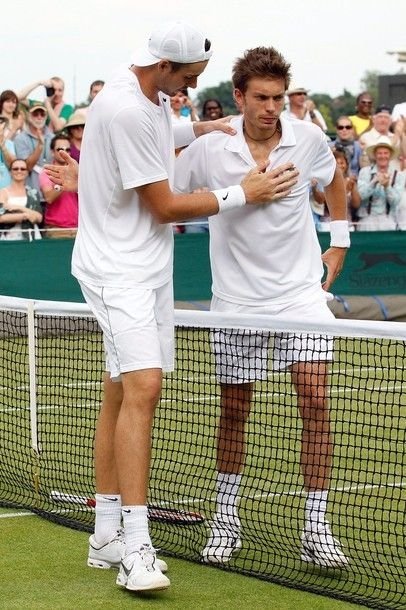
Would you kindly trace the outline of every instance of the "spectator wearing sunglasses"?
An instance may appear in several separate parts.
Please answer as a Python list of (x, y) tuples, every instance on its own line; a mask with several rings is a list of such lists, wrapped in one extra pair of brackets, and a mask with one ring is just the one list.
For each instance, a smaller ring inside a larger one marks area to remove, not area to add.
[(0, 240), (18, 240), (29, 239), (40, 237), (38, 223), (42, 223), (42, 209), (38, 191), (28, 186), (27, 185), (28, 169), (26, 160), (18, 158), (13, 160), (10, 166), (11, 181), (8, 186), (0, 190)]
[[(44, 170), (40, 175), (39, 181), (42, 192), (46, 202), (45, 211), (45, 219), (44, 223), (46, 231), (46, 237), (51, 238), (71, 238), (75, 236), (78, 223), (78, 197), (77, 193), (69, 192), (65, 192), (63, 187), (55, 186), (48, 177)], [(51, 142), (51, 150), (53, 154), (53, 165), (65, 165), (65, 162), (60, 153), (63, 152), (70, 154), (71, 148), (69, 137), (65, 135), (62, 134), (54, 136)]]
[(345, 115), (338, 117), (335, 127), (336, 131), (336, 137), (332, 144), (333, 150), (343, 151), (344, 152), (348, 162), (350, 175), (358, 176), (360, 168), (360, 161), (362, 153), (362, 149), (355, 137), (355, 132), (351, 121), (349, 117)]
[(218, 99), (213, 98), (209, 98), (204, 101), (202, 108), (202, 116), (201, 120), (205, 121), (210, 120), (215, 120), (224, 116), (223, 109), (221, 103)]
[(354, 128), (357, 139), (363, 133), (368, 130), (372, 127), (372, 117), (373, 99), (370, 93), (366, 91), (359, 93), (356, 99), (356, 114), (349, 116), (349, 120), (350, 119)]
[(26, 126), (22, 132), (15, 137), (14, 141), (16, 156), (26, 161), (29, 173), (27, 181), (28, 185), (40, 192), (39, 180), (39, 176), (45, 163), (49, 163), (52, 158), (50, 145), (53, 135), (46, 126), (47, 111), (45, 105), (41, 102), (34, 102), (27, 112), (27, 119)]

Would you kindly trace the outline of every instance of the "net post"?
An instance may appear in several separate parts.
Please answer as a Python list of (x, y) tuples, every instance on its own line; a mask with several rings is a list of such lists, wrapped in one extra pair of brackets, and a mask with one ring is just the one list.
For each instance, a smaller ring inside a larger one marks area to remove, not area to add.
[(31, 444), (33, 455), (34, 464), (33, 469), (33, 481), (36, 494), (38, 497), (39, 487), (39, 478), (40, 474), (39, 461), (38, 430), (37, 425), (37, 392), (36, 369), (36, 337), (35, 316), (34, 301), (28, 301), (27, 306), (28, 343), (29, 375), (29, 389), (30, 411), (30, 426)]

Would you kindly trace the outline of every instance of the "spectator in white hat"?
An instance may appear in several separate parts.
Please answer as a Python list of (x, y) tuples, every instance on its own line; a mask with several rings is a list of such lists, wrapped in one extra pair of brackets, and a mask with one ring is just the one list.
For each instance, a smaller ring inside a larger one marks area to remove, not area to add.
[(308, 90), (303, 87), (292, 86), (286, 92), (288, 99), (288, 108), (281, 115), (290, 120), (303, 120), (312, 122), (319, 127), (325, 132), (327, 131), (327, 126), (323, 117), (315, 106), (314, 101), (308, 98)]
[(358, 212), (358, 230), (363, 231), (386, 230), (392, 230), (397, 228), (397, 219), (398, 209), (405, 184), (405, 179), (402, 173), (390, 167), (390, 162), (394, 157), (396, 152), (388, 136), (382, 136), (375, 144), (367, 149), (367, 155), (373, 159), (372, 164), (361, 168), (358, 179), (358, 190), (361, 197), (361, 202)]

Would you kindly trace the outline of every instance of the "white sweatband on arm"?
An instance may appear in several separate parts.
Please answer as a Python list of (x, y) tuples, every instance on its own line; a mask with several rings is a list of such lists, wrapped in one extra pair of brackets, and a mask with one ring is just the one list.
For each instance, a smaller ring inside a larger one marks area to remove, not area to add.
[(246, 199), (244, 191), (241, 185), (235, 185), (226, 188), (217, 190), (211, 191), (216, 197), (218, 202), (219, 209), (218, 213), (220, 213), (243, 206), (246, 202)]
[(330, 246), (333, 247), (350, 248), (350, 236), (348, 224), (348, 220), (338, 220), (330, 222)]

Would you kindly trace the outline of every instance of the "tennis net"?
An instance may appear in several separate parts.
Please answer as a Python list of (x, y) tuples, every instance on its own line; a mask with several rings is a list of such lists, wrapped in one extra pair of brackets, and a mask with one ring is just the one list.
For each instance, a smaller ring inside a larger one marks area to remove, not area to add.
[[(375, 608), (406, 609), (406, 561), (405, 538), (406, 491), (405, 457), (406, 385), (406, 324), (390, 322), (385, 323), (342, 320), (323, 325), (253, 316), (224, 316), (210, 312), (176, 311), (176, 370), (165, 376), (161, 400), (156, 413), (153, 434), (153, 456), (149, 496), (149, 510), (153, 543), (168, 554), (200, 562), (216, 506), (216, 440), (220, 406), (220, 392), (215, 361), (220, 358), (227, 385), (240, 382), (263, 367), (263, 378), (253, 383), (250, 413), (246, 425), (246, 456), (239, 494), (238, 509), (241, 522), (241, 550), (220, 567)], [(2, 350), (2, 369), (0, 384), (0, 505), (28, 508), (51, 520), (91, 532), (94, 520), (93, 437), (101, 397), (104, 356), (101, 334), (86, 305), (0, 297), (0, 339)], [(302, 559), (301, 534), (305, 518), (306, 495), (300, 464), (303, 424), (298, 407), (298, 397), (289, 372), (273, 370), (268, 357), (286, 338), (297, 342), (295, 350), (305, 350), (307, 360), (330, 360), (328, 380), (329, 411), (334, 442), (326, 515), (349, 563), (343, 569), (324, 567)], [(229, 358), (246, 342), (255, 350), (231, 367)], [(309, 352), (318, 348), (318, 356)]]

